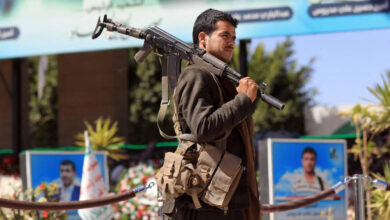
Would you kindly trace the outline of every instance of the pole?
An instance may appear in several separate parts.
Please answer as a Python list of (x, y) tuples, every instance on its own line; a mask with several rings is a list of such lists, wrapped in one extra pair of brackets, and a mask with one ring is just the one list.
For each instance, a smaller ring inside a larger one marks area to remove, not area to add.
[(21, 73), (21, 67), (22, 63), (21, 59), (14, 59), (12, 65), (13, 70), (12, 79), (12, 117), (13, 121), (12, 132), (12, 138), (13, 152), (16, 156), (20, 153), (21, 147)]
[(243, 76), (247, 76), (248, 74), (247, 53), (247, 44), (250, 43), (250, 40), (240, 40), (239, 43), (239, 56), (240, 72)]
[(359, 174), (355, 174), (352, 178), (353, 184), (354, 197), (355, 209), (355, 220), (365, 220), (365, 206), (364, 187), (364, 176)]

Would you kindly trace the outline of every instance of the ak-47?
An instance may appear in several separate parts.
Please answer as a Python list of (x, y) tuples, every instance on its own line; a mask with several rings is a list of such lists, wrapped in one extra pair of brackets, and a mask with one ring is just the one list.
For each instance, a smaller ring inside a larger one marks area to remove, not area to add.
[[(134, 58), (139, 63), (143, 61), (149, 53), (156, 49), (161, 56), (163, 75), (168, 75), (168, 83), (172, 91), (176, 86), (179, 75), (181, 71), (181, 60), (186, 60), (192, 64), (199, 64), (212, 69), (215, 74), (225, 77), (232, 81), (238, 85), (240, 79), (244, 77), (239, 73), (232, 69), (224, 62), (202, 49), (198, 47), (193, 47), (182, 41), (156, 26), (153, 26), (144, 30), (127, 26), (114, 22), (105, 15), (101, 23), (100, 16), (92, 36), (92, 39), (98, 38), (105, 27), (109, 31), (116, 32), (144, 40), (144, 44), (140, 51), (137, 52)], [(284, 103), (280, 101), (276, 98), (264, 92), (267, 85), (263, 83), (257, 94), (260, 99), (281, 111), (284, 107)]]

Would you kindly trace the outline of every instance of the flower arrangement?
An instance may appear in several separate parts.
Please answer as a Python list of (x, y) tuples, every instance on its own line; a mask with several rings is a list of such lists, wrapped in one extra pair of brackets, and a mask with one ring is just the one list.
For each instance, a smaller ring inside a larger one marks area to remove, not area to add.
[[(143, 192), (138, 193), (137, 196), (127, 201), (123, 201), (118, 203), (113, 206), (115, 212), (114, 219), (129, 219), (142, 220), (146, 219), (153, 220), (158, 218), (157, 212), (158, 214), (157, 186), (155, 185), (154, 187)], [(155, 184), (154, 176), (157, 172), (159, 161), (149, 161), (146, 163), (142, 162), (136, 165), (132, 166), (127, 170), (123, 173), (122, 177), (117, 186), (117, 192), (125, 192), (135, 188), (143, 185), (147, 185), (153, 181)]]
[[(0, 195), (3, 198), (7, 199), (28, 201), (35, 202), (54, 202), (58, 201), (59, 190), (59, 186), (54, 182), (49, 184), (44, 182), (42, 183), (34, 189), (30, 188), (24, 191), (23, 192), (21, 184), (17, 184), (13, 185), (14, 181), (9, 181), (9, 187), (13, 190), (8, 190), (8, 194)], [(17, 210), (5, 208), (0, 208), (0, 219), (48, 219), (65, 220), (67, 216), (66, 211), (48, 211), (26, 210)]]

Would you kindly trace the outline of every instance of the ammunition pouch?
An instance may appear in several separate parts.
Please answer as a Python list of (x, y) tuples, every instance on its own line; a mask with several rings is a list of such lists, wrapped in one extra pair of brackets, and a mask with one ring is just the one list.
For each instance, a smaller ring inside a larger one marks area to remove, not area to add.
[(229, 203), (237, 187), (244, 168), (241, 164), (241, 158), (238, 157), (228, 152), (224, 152), (217, 168), (212, 177), (210, 182), (207, 187), (202, 196), (202, 201), (212, 206), (215, 206), (221, 209), (226, 211)]
[(184, 194), (191, 195), (195, 208), (201, 208), (202, 206), (199, 200), (211, 206), (217, 207), (226, 211), (229, 203), (235, 191), (244, 168), (242, 167), (240, 158), (230, 153), (211, 145), (202, 146), (188, 141), (181, 143), (175, 153), (169, 152), (165, 154), (164, 164), (156, 176), (157, 183), (162, 193), (163, 199), (170, 198), (176, 198)]

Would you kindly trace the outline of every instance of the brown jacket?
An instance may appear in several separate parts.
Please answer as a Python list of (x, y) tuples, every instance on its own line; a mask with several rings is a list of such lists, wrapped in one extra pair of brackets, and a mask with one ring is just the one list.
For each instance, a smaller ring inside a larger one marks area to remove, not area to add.
[[(254, 166), (253, 148), (252, 141), (253, 137), (251, 123), (243, 123), (250, 119), (255, 107), (249, 98), (244, 94), (237, 94), (236, 87), (231, 82), (224, 78), (217, 77), (222, 90), (225, 104), (219, 107), (220, 100), (218, 88), (211, 74), (204, 68), (198, 65), (191, 65), (184, 70), (180, 76), (178, 82), (176, 89), (175, 104), (177, 108), (179, 121), (184, 133), (192, 133), (197, 139), (199, 143), (208, 143), (215, 144), (214, 141), (224, 136), (226, 132), (232, 131), (227, 138), (227, 143), (226, 150), (231, 153), (242, 158), (244, 166), (250, 164)], [(256, 195), (252, 195), (251, 188), (257, 188), (257, 186), (252, 187), (248, 187), (249, 183), (256, 184), (255, 173), (250, 173), (244, 172), (236, 191), (229, 205), (229, 209), (248, 209), (251, 198), (258, 197), (256, 189)], [(255, 172), (254, 168), (247, 167), (247, 171)], [(248, 156), (253, 161), (248, 161)], [(246, 126), (244, 131), (243, 124)], [(248, 177), (253, 179), (249, 181)]]

